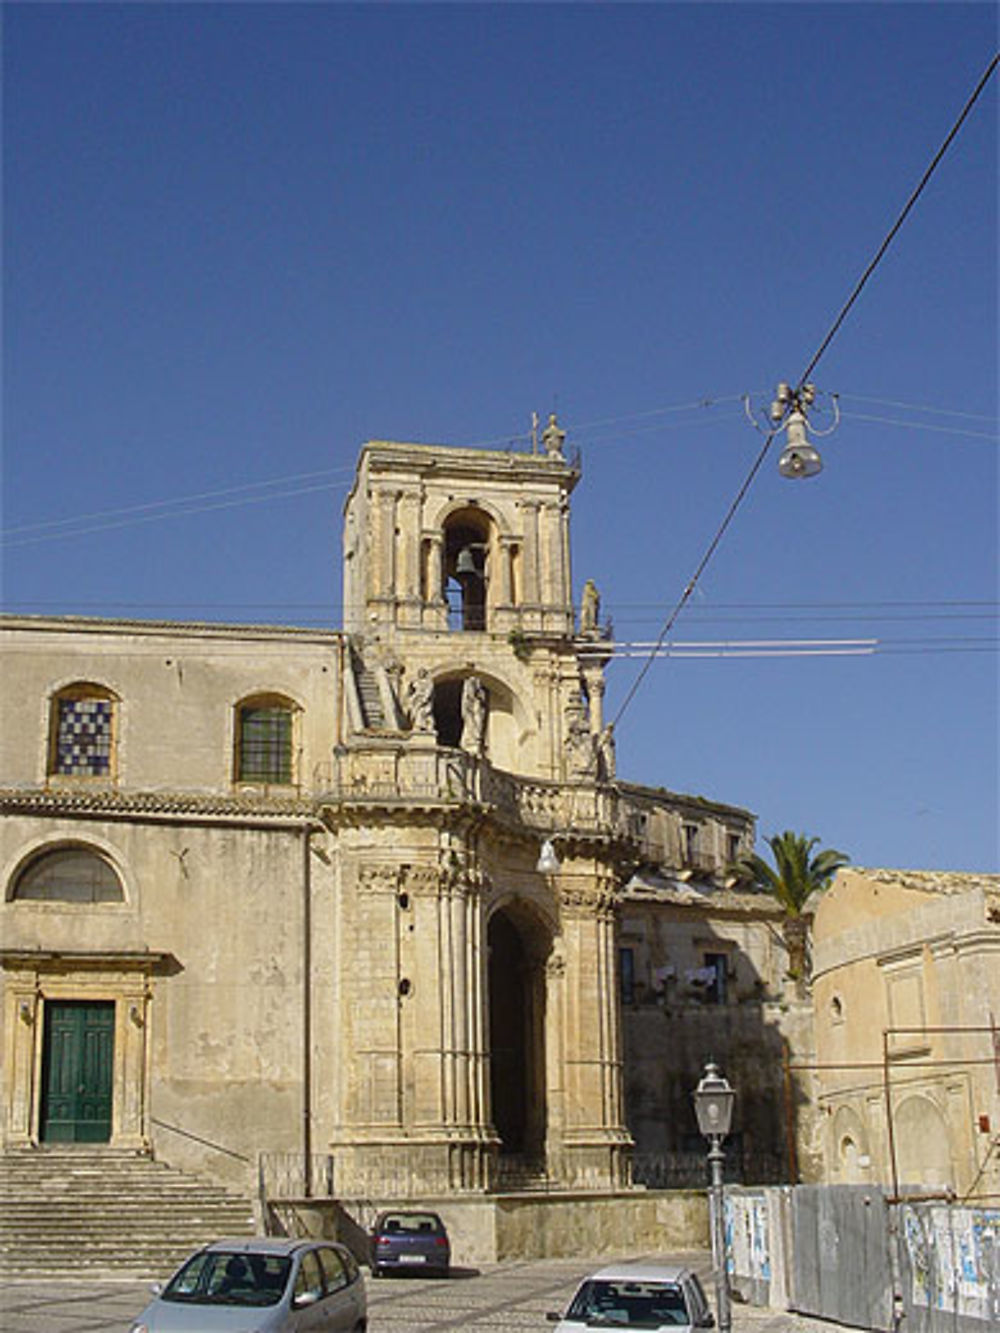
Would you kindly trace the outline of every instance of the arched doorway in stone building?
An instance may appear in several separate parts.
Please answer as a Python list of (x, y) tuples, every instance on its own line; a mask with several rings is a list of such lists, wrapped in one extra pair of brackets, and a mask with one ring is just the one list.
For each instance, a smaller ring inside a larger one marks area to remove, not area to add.
[(488, 969), (490, 1076), (492, 1120), (501, 1142), (501, 1158), (519, 1158), (528, 1168), (543, 1166), (547, 1123), (545, 1049), (546, 981), (545, 964), (551, 948), (551, 934), (542, 922), (516, 900), (495, 911), (488, 922)]

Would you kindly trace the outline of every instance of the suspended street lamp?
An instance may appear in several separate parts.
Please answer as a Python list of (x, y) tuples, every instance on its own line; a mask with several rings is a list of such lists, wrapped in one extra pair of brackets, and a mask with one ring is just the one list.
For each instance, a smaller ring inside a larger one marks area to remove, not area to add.
[[(823, 468), (822, 458), (809, 438), (809, 432), (821, 438), (832, 433), (839, 426), (840, 416), (837, 394), (830, 395), (834, 421), (828, 429), (819, 432), (810, 422), (808, 412), (817, 402), (817, 390), (814, 384), (808, 383), (795, 390), (788, 383), (782, 382), (778, 386), (768, 413), (769, 430), (773, 433), (785, 430), (786, 442), (778, 462), (779, 474), (788, 479), (802, 479), (817, 475)], [(760, 429), (751, 411), (749, 394), (744, 399), (746, 414), (756, 429)]]

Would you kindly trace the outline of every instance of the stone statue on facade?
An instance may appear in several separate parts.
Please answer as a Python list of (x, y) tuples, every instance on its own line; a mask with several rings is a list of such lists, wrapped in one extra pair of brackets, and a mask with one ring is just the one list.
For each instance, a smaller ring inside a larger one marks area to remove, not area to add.
[(420, 668), (408, 687), (407, 694), (407, 706), (411, 729), (416, 732), (431, 733), (435, 731), (433, 708), (433, 698), (434, 690), (433, 681), (427, 668)]
[(589, 578), (585, 583), (582, 595), (580, 617), (580, 634), (593, 634), (597, 632), (600, 609), (600, 595), (595, 582)]
[(552, 413), (549, 417), (548, 425), (542, 435), (542, 442), (549, 457), (559, 460), (563, 460), (563, 443), (566, 437), (566, 432), (559, 427), (556, 414)]
[(567, 771), (569, 776), (594, 776), (595, 759), (594, 740), (591, 731), (585, 703), (580, 691), (573, 691), (566, 709), (566, 727), (565, 740)]
[(613, 780), (616, 774), (616, 758), (613, 722), (605, 726), (595, 738), (598, 763), (598, 775), (602, 780), (609, 781)]
[(487, 699), (485, 687), (479, 677), (473, 675), (466, 678), (463, 684), (461, 705), (463, 725), (461, 740), (461, 748), (473, 755), (482, 756), (485, 750), (486, 728), (486, 711)]

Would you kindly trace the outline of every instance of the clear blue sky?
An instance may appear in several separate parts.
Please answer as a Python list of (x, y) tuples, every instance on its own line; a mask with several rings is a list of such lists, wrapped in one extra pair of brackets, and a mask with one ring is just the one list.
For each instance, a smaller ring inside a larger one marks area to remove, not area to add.
[[(11, 611), (340, 625), (340, 509), (360, 443), (371, 437), (460, 444), (514, 440), (554, 407), (584, 458), (573, 518), (575, 585), (593, 576), (621, 641), (653, 639), (696, 568), (763, 441), (746, 423), (740, 395), (765, 403), (778, 380), (797, 380), (988, 65), (997, 44), (995, 6), (955, 4), (346, 5), (6, 4), (4, 12), (4, 607)], [(674, 630), (674, 640), (877, 638), (872, 656), (671, 659), (655, 663), (618, 723), (621, 776), (750, 807), (762, 833), (805, 830), (870, 866), (997, 869), (997, 78), (993, 79), (813, 377), (844, 409), (818, 479), (787, 483), (767, 461)], [(611, 666), (607, 711), (615, 715), (641, 664), (623, 660)]]

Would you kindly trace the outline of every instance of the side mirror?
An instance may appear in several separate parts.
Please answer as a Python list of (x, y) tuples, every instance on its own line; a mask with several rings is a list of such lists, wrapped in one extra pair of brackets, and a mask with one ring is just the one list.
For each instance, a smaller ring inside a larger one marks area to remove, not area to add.
[(295, 1309), (301, 1309), (317, 1303), (320, 1298), (320, 1293), (314, 1290), (310, 1290), (298, 1294), (293, 1297), (292, 1306)]
[(546, 1313), (546, 1320), (551, 1323), (558, 1323), (563, 1319), (563, 1315), (558, 1312), (553, 1312), (551, 1311)]
[(699, 1321), (699, 1326), (705, 1328), (715, 1328), (715, 1319), (713, 1314), (709, 1312)]
[(159, 1297), (162, 1293), (164, 1289), (164, 1284), (160, 1282), (156, 1282), (150, 1286), (149, 1291), (155, 1297)]

